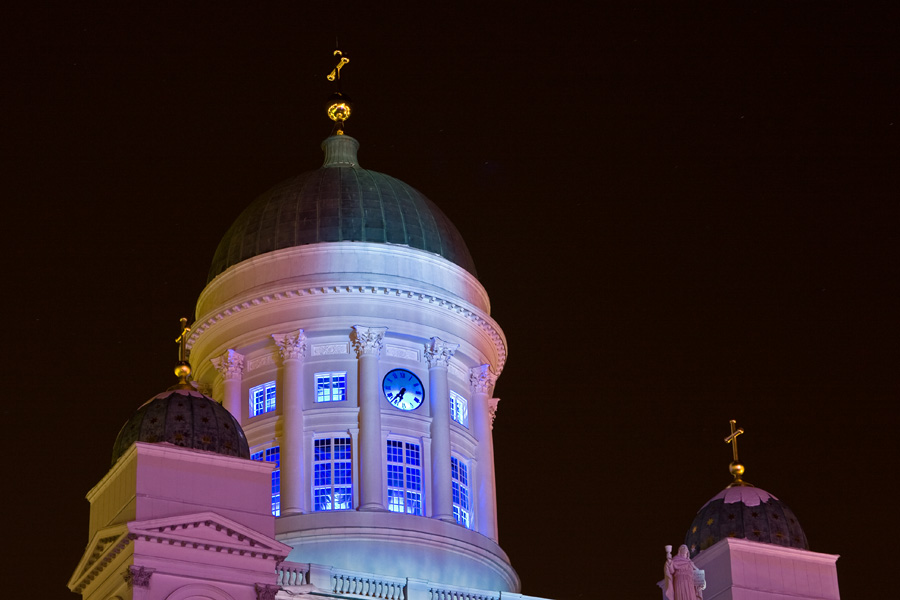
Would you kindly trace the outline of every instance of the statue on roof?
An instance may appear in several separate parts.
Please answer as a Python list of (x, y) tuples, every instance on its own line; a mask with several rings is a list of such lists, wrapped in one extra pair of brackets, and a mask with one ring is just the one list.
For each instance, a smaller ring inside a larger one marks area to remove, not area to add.
[(672, 557), (671, 546), (666, 546), (667, 556), (664, 568), (665, 584), (664, 594), (667, 600), (702, 600), (702, 592), (706, 587), (705, 572), (697, 568), (689, 556), (689, 548), (685, 545), (680, 545), (676, 556)]

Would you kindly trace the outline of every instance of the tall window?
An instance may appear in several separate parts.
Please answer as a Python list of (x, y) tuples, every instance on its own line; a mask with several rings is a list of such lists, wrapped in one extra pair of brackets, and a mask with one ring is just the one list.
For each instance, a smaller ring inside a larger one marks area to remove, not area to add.
[(422, 485), (421, 452), (418, 444), (388, 439), (387, 444), (387, 471), (388, 493), (388, 507), (390, 511), (418, 515), (423, 515), (422, 496)]
[(276, 385), (273, 380), (264, 384), (251, 388), (249, 395), (249, 401), (250, 417), (254, 417), (265, 413), (274, 411), (276, 408)]
[(314, 470), (313, 493), (315, 511), (346, 510), (353, 509), (351, 441), (350, 437), (335, 437), (314, 440)]
[(318, 373), (315, 375), (316, 385), (316, 391), (315, 402), (333, 402), (346, 400), (346, 372), (331, 372), (329, 373)]
[(450, 394), (450, 409), (451, 419), (456, 422), (465, 427), (468, 427), (468, 421), (467, 400), (458, 393), (451, 391)]
[(460, 460), (455, 457), (451, 457), (452, 492), (453, 494), (453, 511), (456, 522), (470, 529), (472, 525), (472, 518), (470, 501), (468, 467), (466, 463)]
[(275, 516), (280, 516), (280, 447), (276, 446), (251, 454), (251, 460), (270, 462), (274, 462), (276, 467), (271, 476), (271, 500), (272, 514)]

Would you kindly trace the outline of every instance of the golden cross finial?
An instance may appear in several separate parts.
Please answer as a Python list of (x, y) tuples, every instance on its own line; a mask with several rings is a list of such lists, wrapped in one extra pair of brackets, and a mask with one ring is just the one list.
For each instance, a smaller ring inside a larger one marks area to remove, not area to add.
[(187, 325), (187, 318), (180, 318), (181, 330), (179, 337), (175, 340), (179, 345), (179, 361), (183, 362), (186, 361), (186, 347), (187, 335), (192, 330)]
[(349, 64), (349, 59), (343, 56), (342, 52), (339, 50), (334, 50), (334, 56), (338, 57), (339, 61), (333, 70), (327, 75), (327, 79), (330, 81), (340, 80), (340, 72), (344, 65)]
[(734, 462), (738, 462), (737, 437), (744, 433), (743, 429), (735, 429), (736, 421), (734, 420), (730, 420), (731, 434), (724, 439), (725, 442), (732, 444), (733, 454), (733, 458)]
[(188, 378), (191, 373), (191, 367), (186, 358), (186, 343), (188, 335), (191, 330), (187, 325), (187, 318), (180, 318), (181, 332), (179, 336), (175, 341), (179, 344), (179, 360), (174, 369), (175, 374), (179, 379), (179, 383), (168, 389), (194, 389), (188, 382)]
[(730, 472), (734, 477), (734, 481), (727, 487), (750, 485), (742, 481), (741, 477), (745, 471), (744, 466), (738, 461), (737, 437), (745, 432), (743, 429), (736, 429), (736, 421), (732, 419), (730, 422), (731, 434), (723, 440), (732, 445), (733, 455), (733, 460), (728, 467)]

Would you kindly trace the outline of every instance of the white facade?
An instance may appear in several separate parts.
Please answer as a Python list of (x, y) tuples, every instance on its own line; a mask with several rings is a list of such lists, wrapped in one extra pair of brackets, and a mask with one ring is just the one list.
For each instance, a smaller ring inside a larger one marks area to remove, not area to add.
[[(491, 429), (497, 401), (490, 393), (507, 356), (505, 336), (489, 315), (488, 294), (473, 275), (440, 256), (403, 246), (358, 242), (336, 242), (286, 248), (244, 260), (216, 277), (202, 292), (188, 345), (195, 377), (240, 420), (253, 452), (280, 447), (280, 516), (276, 524), (277, 538), (295, 548), (288, 560), (496, 591), (518, 592), (519, 580), (498, 543)], [(322, 510), (315, 500), (315, 440), (350, 439), (352, 468), (352, 501), (340, 510)], [(390, 441), (415, 444), (421, 450), (422, 516), (389, 511), (387, 446)], [(390, 404), (382, 390), (383, 377), (394, 369), (406, 369), (422, 380), (425, 401), (415, 410), (401, 410)], [(455, 522), (452, 473), (454, 466), (467, 469), (468, 527)], [(345, 400), (317, 402), (317, 374), (345, 374)], [(250, 391), (275, 381), (277, 401), (273, 411), (252, 416)], [(451, 394), (462, 399), (468, 415), (451, 419)]]

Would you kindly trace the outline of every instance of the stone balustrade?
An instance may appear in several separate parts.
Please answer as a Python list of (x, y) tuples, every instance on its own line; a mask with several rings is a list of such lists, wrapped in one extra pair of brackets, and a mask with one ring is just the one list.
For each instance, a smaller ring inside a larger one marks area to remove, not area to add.
[(283, 588), (306, 586), (313, 586), (319, 590), (338, 595), (383, 600), (528, 600), (532, 597), (510, 592), (499, 592), (438, 584), (419, 579), (395, 577), (332, 568), (327, 566), (285, 561), (277, 566), (277, 584)]

